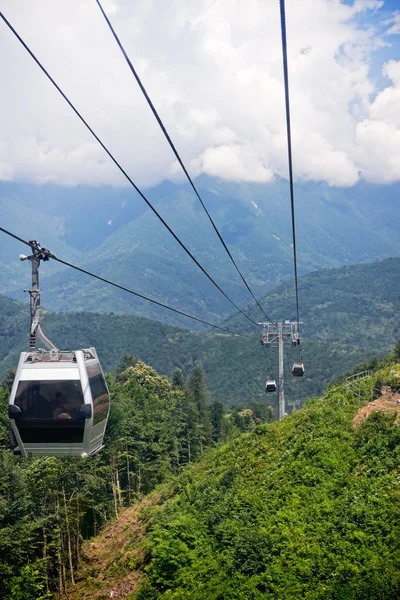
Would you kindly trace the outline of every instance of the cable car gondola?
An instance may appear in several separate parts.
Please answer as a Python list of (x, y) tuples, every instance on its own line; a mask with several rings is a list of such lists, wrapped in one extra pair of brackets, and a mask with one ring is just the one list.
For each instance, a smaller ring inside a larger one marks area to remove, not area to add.
[[(34, 455), (55, 455), (90, 456), (101, 450), (109, 412), (109, 393), (102, 369), (95, 348), (76, 350), (58, 350), (46, 337), (41, 330), (39, 322), (40, 294), (38, 284), (38, 271), (41, 260), (48, 260), (52, 255), (32, 240), (32, 257), (21, 256), (21, 260), (29, 259), (32, 263), (31, 318), (30, 343), (31, 351), (21, 353), (20, 359), (11, 393), (8, 410), (11, 423), (14, 453), (25, 456)], [(36, 335), (47, 346), (48, 350), (36, 348)]]
[(292, 372), (293, 376), (297, 377), (301, 377), (303, 376), (305, 371), (304, 368), (304, 364), (301, 362), (297, 363), (294, 363), (292, 368)]
[(276, 383), (276, 381), (271, 379), (267, 379), (266, 384), (266, 391), (267, 393), (276, 392), (277, 388)]
[(36, 455), (67, 455), (90, 456), (101, 450), (109, 411), (109, 393), (95, 349), (91, 348), (87, 350), (69, 351), (44, 351), (22, 352), (9, 402), (9, 415), (16, 443), (14, 452), (23, 456)]

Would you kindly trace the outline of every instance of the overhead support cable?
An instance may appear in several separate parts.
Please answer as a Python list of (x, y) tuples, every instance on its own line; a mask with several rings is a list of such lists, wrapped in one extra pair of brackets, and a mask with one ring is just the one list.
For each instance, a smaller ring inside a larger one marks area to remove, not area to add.
[(282, 41), (282, 47), (284, 82), (286, 121), (288, 154), (289, 176), (290, 191), (291, 213), (293, 248), (295, 286), (296, 304), (296, 318), (299, 331), (299, 303), (298, 284), (297, 261), (296, 239), (295, 218), (294, 195), (294, 182), (293, 177), (292, 154), (291, 133), (290, 110), (289, 83), (287, 49), (286, 27), (285, 0), (280, 0), (280, 6), (281, 33)]
[[(41, 249), (47, 257), (52, 259), (62, 264), (87, 275), (117, 288), (156, 305), (203, 324), (236, 336), (240, 334), (221, 326), (213, 324), (204, 320), (191, 315), (162, 303), (151, 298), (145, 296), (126, 287), (111, 281), (57, 257), (47, 249), (41, 247)], [(8, 235), (18, 241), (34, 249), (35, 245), (23, 239), (15, 234), (0, 226), (0, 231)]]
[(141, 90), (151, 110), (183, 171), (195, 194), (200, 202), (220, 241), (250, 294), (268, 321), (272, 322), (255, 296), (232, 255), (221, 234), (213, 220), (199, 193), (182, 160), (160, 116), (148, 94), (126, 51), (102, 6), (100, 0), (95, 0), (113, 36)]
[(61, 95), (88, 130), (100, 145), (109, 157), (128, 181), (170, 233), (182, 248), (225, 298), (247, 319), (259, 328), (259, 324), (244, 312), (223, 290), (215, 281), (184, 244), (154, 207), (144, 194), (138, 187), (90, 126), (81, 114), (58, 85), (33, 52), (28, 46), (6, 18), (1, 11), (0, 16), (15, 36), (32, 58), (49, 80)]

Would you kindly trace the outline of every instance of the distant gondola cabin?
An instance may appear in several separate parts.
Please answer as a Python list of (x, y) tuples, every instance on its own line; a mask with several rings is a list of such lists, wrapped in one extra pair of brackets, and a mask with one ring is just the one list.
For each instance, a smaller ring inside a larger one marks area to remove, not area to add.
[(305, 371), (304, 368), (304, 364), (302, 363), (294, 363), (292, 370), (292, 372), (293, 376), (297, 377), (301, 377), (303, 376)]
[(270, 380), (269, 378), (266, 382), (266, 391), (267, 393), (276, 392), (277, 388), (275, 380)]

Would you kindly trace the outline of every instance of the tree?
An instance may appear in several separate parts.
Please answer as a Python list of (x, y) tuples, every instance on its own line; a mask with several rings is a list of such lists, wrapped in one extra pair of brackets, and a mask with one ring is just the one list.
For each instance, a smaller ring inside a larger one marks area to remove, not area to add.
[(4, 378), (0, 385), (0, 388), (9, 392), (10, 394), (13, 384), (15, 378), (16, 370), (15, 368), (9, 368), (7, 370)]
[(201, 443), (201, 451), (203, 450), (203, 446), (211, 444), (212, 434), (212, 426), (210, 418), (210, 413), (208, 404), (208, 398), (205, 387), (205, 377), (203, 369), (199, 365), (195, 365), (190, 376), (187, 381), (186, 388), (190, 398), (194, 403), (197, 409), (199, 424), (202, 430)]
[(0, 388), (0, 450), (4, 449), (9, 448), (10, 444), (9, 436), (8, 434), (10, 426), (9, 421), (7, 414), (7, 408), (9, 400), (9, 392), (5, 390)]
[(223, 427), (224, 408), (221, 402), (216, 401), (211, 404), (210, 409), (210, 417), (213, 430), (212, 435), (213, 441), (217, 442), (222, 439)]
[(173, 369), (172, 378), (172, 384), (174, 388), (183, 389), (184, 387), (184, 380), (182, 370), (178, 368)]
[(184, 461), (190, 463), (200, 455), (202, 451), (202, 429), (200, 423), (198, 410), (192, 394), (185, 388), (182, 408), (183, 410), (183, 434), (182, 447), (184, 450)]
[(23, 566), (21, 570), (21, 575), (14, 577), (11, 583), (11, 596), (10, 600), (45, 600), (53, 598), (53, 594), (46, 590), (46, 579), (43, 565), (43, 561), (39, 560), (34, 563)]
[(133, 367), (137, 364), (139, 359), (136, 357), (132, 355), (128, 354), (125, 354), (120, 360), (115, 370), (116, 375), (118, 380), (121, 381), (124, 379), (120, 376), (124, 373), (129, 367)]

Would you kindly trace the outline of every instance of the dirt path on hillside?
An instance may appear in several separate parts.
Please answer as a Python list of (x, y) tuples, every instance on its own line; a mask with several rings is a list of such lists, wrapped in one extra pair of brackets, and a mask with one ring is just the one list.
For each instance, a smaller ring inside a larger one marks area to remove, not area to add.
[(373, 413), (376, 412), (396, 412), (397, 416), (396, 420), (400, 420), (400, 394), (393, 392), (390, 387), (384, 386), (381, 391), (381, 396), (375, 400), (361, 407), (357, 412), (353, 419), (353, 424), (356, 428)]
[(97, 600), (120, 600), (135, 592), (142, 579), (141, 566), (145, 557), (145, 552), (142, 545), (147, 520), (140, 516), (143, 506), (158, 504), (157, 498), (153, 495), (144, 500), (139, 504), (121, 511), (118, 519), (110, 523), (103, 528), (100, 535), (84, 544), (81, 565), (76, 575), (76, 585), (68, 587), (68, 594), (69, 600), (80, 600), (84, 599)]

